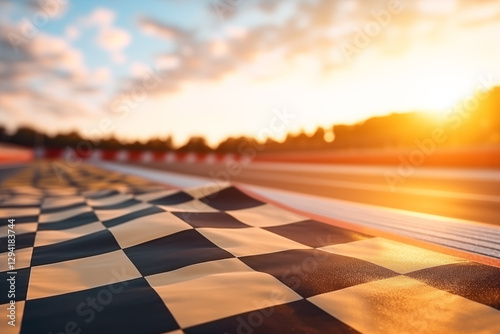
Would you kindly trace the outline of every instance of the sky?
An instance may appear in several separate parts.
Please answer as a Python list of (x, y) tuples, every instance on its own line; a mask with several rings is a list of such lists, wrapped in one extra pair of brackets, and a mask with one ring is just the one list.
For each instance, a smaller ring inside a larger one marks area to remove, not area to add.
[(21, 126), (30, 126), (51, 134), (75, 130), (87, 137), (97, 139), (113, 135), (123, 140), (173, 137), (176, 144), (181, 145), (191, 136), (204, 136), (212, 146), (229, 136), (245, 136), (283, 138), (286, 132), (313, 131), (318, 125), (329, 128), (334, 124), (351, 124), (376, 115), (419, 110), (440, 113), (474, 90), (485, 78), (492, 86), (500, 82), (500, 2), (496, 0), (324, 0), (145, 0), (141, 1), (123, 0), (78, 1), (60, 0), (0, 0), (0, 125), (12, 131)]

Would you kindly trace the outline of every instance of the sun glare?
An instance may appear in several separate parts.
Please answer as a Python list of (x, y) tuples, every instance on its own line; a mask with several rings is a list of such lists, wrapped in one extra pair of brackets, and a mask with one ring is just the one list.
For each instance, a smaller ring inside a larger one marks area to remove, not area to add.
[(473, 88), (470, 83), (461, 76), (445, 74), (443, 75), (435, 75), (431, 76), (427, 79), (420, 82), (416, 85), (415, 89), (412, 93), (413, 97), (421, 101), (422, 105), (426, 106), (426, 111), (440, 114), (468, 95)]

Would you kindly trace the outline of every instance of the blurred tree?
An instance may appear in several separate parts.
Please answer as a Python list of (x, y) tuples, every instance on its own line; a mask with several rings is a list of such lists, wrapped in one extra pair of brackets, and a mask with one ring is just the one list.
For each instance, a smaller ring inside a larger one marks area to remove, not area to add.
[(6, 132), (6, 129), (4, 127), (0, 126), (0, 141), (2, 141), (6, 142), (8, 140), (8, 136)]
[(204, 137), (196, 136), (192, 137), (191, 137), (187, 143), (178, 149), (178, 151), (183, 152), (192, 152), (207, 153), (213, 150), (208, 146)]
[(36, 130), (26, 127), (21, 127), (17, 129), (17, 130), (13, 135), (9, 137), (9, 142), (15, 144), (29, 147), (33, 147), (35, 144), (35, 136), (40, 135)]

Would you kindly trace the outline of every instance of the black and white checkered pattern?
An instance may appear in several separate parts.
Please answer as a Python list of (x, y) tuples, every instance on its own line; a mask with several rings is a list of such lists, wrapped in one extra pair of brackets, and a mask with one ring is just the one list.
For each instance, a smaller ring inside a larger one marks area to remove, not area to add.
[[(40, 163), (25, 169), (2, 184), (0, 195), (0, 333), (187, 333), (463, 333), (500, 333), (500, 268), (487, 266), (382, 238), (362, 234), (304, 217), (252, 198), (232, 186), (210, 186), (179, 191), (140, 179), (87, 166), (70, 169), (58, 177), (48, 163)], [(7, 296), (7, 221), (16, 218), (16, 328), (7, 324), (6, 309), (10, 300)]]

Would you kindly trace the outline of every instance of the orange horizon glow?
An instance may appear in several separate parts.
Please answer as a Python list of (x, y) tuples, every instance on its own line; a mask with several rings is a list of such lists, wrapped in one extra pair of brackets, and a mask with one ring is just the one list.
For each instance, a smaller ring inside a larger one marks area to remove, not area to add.
[[(40, 27), (40, 32), (27, 47), (29, 54), (41, 57), (53, 49), (61, 53), (61, 61), (57, 64), (44, 60), (41, 73), (21, 71), (7, 86), (18, 90), (0, 90), (0, 125), (11, 131), (22, 125), (38, 128), (51, 135), (74, 130), (86, 137), (99, 132), (101, 138), (114, 136), (123, 142), (173, 136), (175, 146), (183, 145), (191, 136), (203, 136), (212, 147), (226, 138), (239, 136), (256, 137), (273, 121), (276, 109), (287, 108), (295, 117), (275, 131), (267, 132), (268, 137), (281, 141), (290, 133), (313, 133), (318, 126), (328, 129), (337, 124), (354, 124), (375, 116), (418, 111), (440, 115), (471, 93), (485, 80), (489, 83), (487, 89), (500, 84), (500, 8), (500, 4), (490, 1), (479, 3), (468, 0), (412, 1), (380, 22), (382, 13), (389, 13), (389, 4), (382, 0), (367, 4), (360, 1), (346, 0), (333, 3), (326, 1), (301, 8), (289, 2), (279, 2), (273, 12), (262, 12), (259, 6), (251, 4), (246, 8), (237, 8), (236, 16), (220, 21), (211, 9), (189, 4), (169, 4), (170, 11), (153, 10), (166, 5), (152, 0), (151, 15), (138, 17), (132, 9), (117, 7), (107, 2), (88, 2), (85, 9), (64, 8), (54, 26)], [(124, 113), (113, 109), (113, 102), (131, 94), (147, 73), (147, 68), (171, 71), (161, 79), (160, 89), (150, 89)], [(197, 13), (201, 19), (192, 29), (185, 28), (174, 14), (176, 8), (184, 13)], [(57, 82), (45, 74), (47, 65), (55, 72), (65, 70), (75, 82)], [(17, 88), (17, 80), (27, 80), (23, 87), (33, 87), (36, 93)], [(262, 49), (258, 44), (274, 38), (275, 42)], [(377, 33), (367, 36), (366, 31), (375, 25)], [(359, 45), (360, 33), (364, 34), (365, 44)], [(346, 45), (356, 52), (345, 54)], [(153, 19), (153, 11), (165, 14)], [(9, 64), (0, 64), (0, 71)], [(0, 53), (10, 51), (2, 47)], [(77, 90), (69, 90), (74, 83)]]

